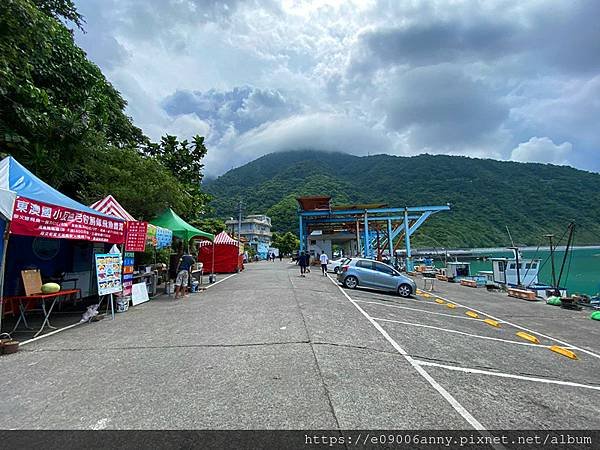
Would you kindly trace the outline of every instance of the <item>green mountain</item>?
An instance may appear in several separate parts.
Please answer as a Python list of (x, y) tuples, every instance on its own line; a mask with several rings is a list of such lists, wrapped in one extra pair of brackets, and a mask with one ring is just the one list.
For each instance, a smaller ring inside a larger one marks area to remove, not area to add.
[(302, 195), (332, 195), (334, 204), (361, 203), (385, 203), (393, 207), (451, 204), (451, 211), (439, 213), (431, 217), (415, 236), (415, 245), (461, 247), (506, 246), (509, 242), (506, 226), (510, 228), (514, 241), (520, 245), (538, 245), (545, 242), (543, 236), (549, 232), (561, 237), (569, 221), (574, 220), (578, 223), (575, 240), (577, 244), (600, 244), (600, 175), (562, 166), (477, 159), (464, 157), (423, 155), (412, 157), (382, 155), (359, 157), (346, 154), (315, 151), (294, 151), (269, 154), (205, 183), (205, 190), (216, 197), (211, 204), (217, 216), (225, 218), (236, 215), (238, 200), (244, 201), (244, 213), (266, 213), (272, 218), (274, 231), (298, 231), (296, 196)]

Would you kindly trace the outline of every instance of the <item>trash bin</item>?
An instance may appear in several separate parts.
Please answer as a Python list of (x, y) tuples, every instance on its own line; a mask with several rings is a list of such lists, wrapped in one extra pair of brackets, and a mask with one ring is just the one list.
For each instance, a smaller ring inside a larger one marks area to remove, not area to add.
[(131, 295), (127, 295), (125, 296), (116, 297), (115, 312), (120, 313), (122, 313), (128, 311), (130, 300), (131, 302)]

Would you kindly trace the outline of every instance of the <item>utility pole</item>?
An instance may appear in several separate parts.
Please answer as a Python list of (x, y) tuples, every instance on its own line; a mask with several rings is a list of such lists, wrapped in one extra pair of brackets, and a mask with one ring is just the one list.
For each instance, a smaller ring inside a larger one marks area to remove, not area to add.
[(240, 199), (238, 206), (238, 244), (241, 245), (241, 232), (242, 214), (242, 206), (243, 204), (241, 200)]

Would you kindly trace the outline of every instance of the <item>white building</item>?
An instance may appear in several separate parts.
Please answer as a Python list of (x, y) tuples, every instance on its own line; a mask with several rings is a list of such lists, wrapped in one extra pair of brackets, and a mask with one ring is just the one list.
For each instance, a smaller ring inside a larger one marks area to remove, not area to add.
[[(241, 224), (241, 237), (245, 239), (248, 246), (252, 247), (261, 259), (266, 259), (269, 247), (271, 247), (272, 238), (271, 225), (271, 218), (265, 215), (250, 215), (242, 219)], [(232, 236), (238, 236), (238, 220), (232, 218), (226, 221), (226, 225), (230, 231)]]

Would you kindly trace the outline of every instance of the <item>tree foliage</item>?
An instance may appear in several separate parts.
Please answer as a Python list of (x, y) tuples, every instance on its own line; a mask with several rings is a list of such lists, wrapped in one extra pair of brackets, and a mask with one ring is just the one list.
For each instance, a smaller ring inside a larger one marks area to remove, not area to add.
[(300, 242), (297, 236), (293, 233), (289, 231), (285, 233), (274, 233), (272, 239), (272, 246), (279, 249), (280, 254), (287, 255), (291, 254), (296, 251), (299, 247)]
[(191, 222), (192, 225), (206, 232), (216, 235), (220, 233), (226, 229), (226, 225), (225, 222), (217, 218), (207, 218)]
[(206, 153), (203, 138), (197, 135), (191, 143), (167, 135), (157, 144), (152, 143), (125, 113), (126, 101), (74, 42), (72, 33), (61, 20), (82, 27), (83, 21), (71, 0), (3, 0), (0, 4), (0, 153), (11, 155), (46, 182), (73, 198), (88, 203), (111, 193), (135, 216), (148, 219), (169, 205), (185, 218), (190, 219), (202, 215), (209, 197), (200, 190), (202, 175), (202, 159)]

